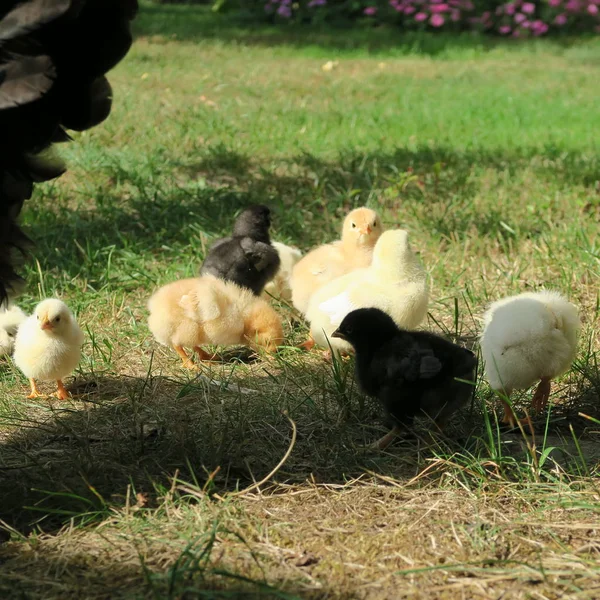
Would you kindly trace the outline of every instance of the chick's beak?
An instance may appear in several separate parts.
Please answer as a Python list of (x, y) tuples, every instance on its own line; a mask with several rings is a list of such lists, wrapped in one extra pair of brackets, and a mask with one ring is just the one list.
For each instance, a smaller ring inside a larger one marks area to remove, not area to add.
[(44, 330), (50, 330), (53, 328), (52, 323), (48, 320), (44, 320), (41, 325), (41, 329)]
[(345, 339), (344, 335), (338, 330), (340, 329), (336, 329), (331, 335), (332, 339), (333, 338)]
[(367, 225), (366, 227), (359, 229), (359, 233), (362, 235), (369, 235), (371, 232), (371, 227)]

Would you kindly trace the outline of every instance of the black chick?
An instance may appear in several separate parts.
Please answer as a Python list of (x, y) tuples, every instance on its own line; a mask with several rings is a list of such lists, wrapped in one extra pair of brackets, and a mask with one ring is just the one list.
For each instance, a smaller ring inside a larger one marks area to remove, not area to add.
[(450, 415), (467, 402), (473, 392), (477, 362), (477, 358), (472, 352), (430, 332), (400, 330), (389, 315), (376, 308), (364, 308), (349, 313), (332, 336), (348, 341), (356, 350), (356, 373), (359, 384), (365, 393), (378, 398), (395, 423), (394, 428), (373, 446), (384, 449), (403, 428), (410, 427), (416, 415), (423, 414), (431, 418), (440, 429), (444, 426)]
[(242, 212), (234, 223), (233, 236), (217, 240), (211, 247), (199, 271), (200, 275), (212, 275), (218, 278), (236, 283), (240, 286), (251, 290), (255, 295), (259, 296), (265, 287), (275, 276), (280, 267), (280, 258), (277, 251), (271, 244), (269, 235), (270, 219), (270, 209), (263, 205), (253, 205)]

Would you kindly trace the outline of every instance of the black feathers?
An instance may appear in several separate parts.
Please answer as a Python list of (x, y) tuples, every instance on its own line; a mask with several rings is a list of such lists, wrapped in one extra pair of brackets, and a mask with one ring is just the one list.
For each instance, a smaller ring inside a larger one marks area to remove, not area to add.
[(23, 202), (31, 196), (34, 182), (47, 180), (59, 176), (65, 169), (48, 160), (40, 154), (54, 143), (70, 140), (65, 129), (84, 130), (101, 123), (111, 113), (112, 89), (104, 75), (124, 57), (131, 45), (130, 22), (137, 10), (137, 0), (3, 0), (0, 11), (0, 305), (6, 300), (7, 292), (19, 281), (14, 269), (15, 254), (25, 249), (27, 239), (17, 226), (16, 220)]
[(18, 56), (0, 67), (0, 109), (14, 108), (38, 99), (52, 87), (56, 74), (56, 70), (49, 56), (28, 57), (24, 56)]
[(377, 309), (370, 308), (353, 311), (346, 316), (333, 336), (343, 338), (354, 346), (356, 353), (356, 371), (359, 384), (366, 393), (379, 399), (398, 426), (410, 426), (415, 416), (423, 414), (434, 420), (439, 427), (443, 426), (450, 415), (466, 402), (473, 392), (473, 384), (477, 362), (476, 356), (470, 351), (430, 332), (401, 330), (387, 314)]
[(235, 222), (232, 236), (217, 240), (209, 250), (205, 260), (200, 269), (200, 275), (211, 275), (232, 282), (249, 289), (257, 296), (261, 294), (266, 284), (274, 278), (280, 266), (280, 259), (278, 253), (271, 244), (269, 235), (270, 219), (270, 211), (268, 207), (261, 205), (255, 205), (250, 207), (242, 212)]

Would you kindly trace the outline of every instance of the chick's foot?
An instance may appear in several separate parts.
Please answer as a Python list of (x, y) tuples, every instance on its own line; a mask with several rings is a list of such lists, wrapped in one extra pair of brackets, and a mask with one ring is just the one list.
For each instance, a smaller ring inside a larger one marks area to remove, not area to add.
[(181, 358), (182, 359), (183, 367), (190, 370), (197, 370), (198, 368), (193, 362), (190, 358), (185, 351), (183, 347), (179, 346), (173, 346), (174, 349)]
[(42, 393), (41, 393), (37, 387), (35, 380), (30, 378), (31, 393), (27, 396), (28, 399), (32, 399), (36, 398), (43, 397), (46, 395)]
[(313, 349), (316, 343), (315, 343), (314, 339), (310, 338), (304, 342), (298, 345), (298, 348), (305, 349), (303, 350), (309, 351)]
[(398, 426), (394, 426), (389, 432), (377, 441), (370, 446), (372, 449), (383, 450), (387, 448), (391, 444), (401, 431), (401, 428)]
[(65, 388), (62, 381), (61, 380), (57, 380), (57, 391), (52, 395), (61, 400), (65, 400), (70, 398), (70, 394), (69, 393)]

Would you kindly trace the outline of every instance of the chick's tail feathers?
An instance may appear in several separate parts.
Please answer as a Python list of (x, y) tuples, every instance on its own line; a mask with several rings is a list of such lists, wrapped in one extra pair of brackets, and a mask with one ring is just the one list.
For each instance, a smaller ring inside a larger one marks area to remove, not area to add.
[(138, 8), (137, 0), (3, 0), (0, 13), (0, 302), (5, 301), (9, 290), (13, 290), (18, 281), (15, 266), (16, 255), (26, 247), (27, 239), (16, 223), (23, 203), (31, 196), (34, 183), (53, 179), (64, 172), (64, 168), (45, 158), (42, 153), (55, 143), (69, 141), (66, 129), (86, 130), (102, 122), (110, 113), (112, 102), (112, 88), (104, 75), (124, 57), (132, 43), (130, 24)]

